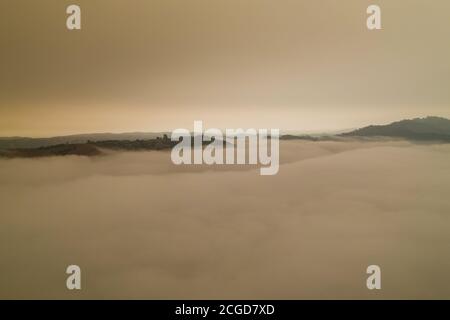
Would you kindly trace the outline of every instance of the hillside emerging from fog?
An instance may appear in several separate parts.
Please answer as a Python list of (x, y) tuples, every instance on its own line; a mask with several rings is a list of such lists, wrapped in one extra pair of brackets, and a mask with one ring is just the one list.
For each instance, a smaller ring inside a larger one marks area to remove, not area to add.
[(101, 141), (123, 141), (127, 140), (131, 141), (140, 140), (148, 140), (155, 139), (158, 137), (162, 137), (166, 133), (150, 132), (132, 132), (128, 133), (99, 133), (81, 134), (43, 138), (17, 137), (0, 137), (0, 149), (13, 149), (32, 148), (36, 148), (59, 145), (60, 144), (84, 144), (90, 141), (100, 142)]
[(341, 134), (341, 136), (364, 137), (391, 137), (402, 138), (410, 140), (427, 141), (437, 141), (450, 142), (450, 120), (445, 118), (429, 116), (425, 118), (418, 118), (406, 120), (403, 120), (386, 125), (372, 125), (365, 127), (346, 133)]
[[(167, 133), (140, 133), (132, 133), (110, 134), (111, 133), (88, 134), (55, 137), (51, 138), (0, 138), (0, 157), (13, 158), (25, 158), (72, 155), (95, 156), (103, 154), (105, 150), (139, 151), (164, 150), (172, 148), (177, 142), (171, 141)], [(300, 140), (316, 142), (321, 141), (339, 141), (348, 138), (363, 138), (368, 137), (375, 138), (379, 137), (386, 138), (399, 138), (411, 141), (450, 142), (450, 119), (429, 116), (425, 118), (418, 118), (407, 120), (403, 120), (386, 125), (371, 125), (350, 132), (332, 135), (313, 136), (309, 135), (296, 135), (288, 134), (280, 136), (280, 140)], [(204, 146), (210, 142), (203, 142)]]
[(0, 150), (0, 157), (13, 158), (21, 157), (26, 158), (53, 156), (78, 155), (83, 156), (97, 156), (103, 154), (103, 150), (145, 151), (154, 150), (163, 150), (172, 148), (177, 142), (172, 142), (165, 134), (163, 138), (157, 137), (156, 139), (138, 140), (117, 140), (95, 141), (88, 141), (85, 143), (66, 143), (34, 148), (21, 148)]

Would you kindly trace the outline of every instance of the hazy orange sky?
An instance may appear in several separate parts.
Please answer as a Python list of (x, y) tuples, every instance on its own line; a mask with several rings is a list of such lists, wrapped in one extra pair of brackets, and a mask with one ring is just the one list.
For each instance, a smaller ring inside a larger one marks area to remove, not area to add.
[[(94, 132), (163, 131), (181, 127), (192, 128), (193, 120), (203, 120), (206, 127), (267, 127), (287, 130), (314, 131), (343, 129), (413, 117), (431, 115), (450, 117), (450, 2), (446, 0), (406, 0), (386, 1), (347, 0), (343, 1), (263, 0), (61, 0), (21, 1), (5, 0), (0, 3), (0, 136), (42, 136)], [(373, 2), (381, 6), (383, 31), (369, 31), (366, 27), (366, 7)], [(66, 30), (66, 6), (77, 3), (82, 9), (82, 31)]]

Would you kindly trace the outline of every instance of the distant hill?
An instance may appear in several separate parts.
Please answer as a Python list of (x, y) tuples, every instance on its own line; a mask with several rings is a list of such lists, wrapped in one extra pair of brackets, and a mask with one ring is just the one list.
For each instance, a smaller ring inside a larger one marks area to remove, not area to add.
[(13, 158), (21, 157), (22, 158), (28, 158), (54, 156), (74, 155), (87, 156), (95, 156), (103, 154), (105, 150), (121, 150), (132, 151), (155, 150), (163, 150), (172, 148), (177, 143), (170, 140), (166, 134), (163, 138), (157, 137), (156, 139), (138, 140), (119, 140), (93, 141), (89, 141), (85, 143), (68, 143), (49, 146), (44, 146), (36, 148), (26, 148), (6, 149), (0, 150), (0, 157)]
[(164, 133), (155, 133), (133, 132), (131, 133), (105, 133), (83, 134), (63, 136), (59, 136), (47, 138), (38, 138), (16, 137), (0, 137), (0, 149), (12, 149), (33, 148), (37, 148), (62, 144), (81, 144), (86, 143), (89, 141), (102, 141), (113, 140), (117, 141), (128, 140), (143, 140), (154, 139), (158, 137), (162, 137)]
[(317, 137), (306, 135), (298, 135), (286, 134), (288, 135), (284, 135), (280, 136), (280, 140), (301, 140), (314, 141), (318, 141), (322, 139), (321, 137)]
[(346, 133), (340, 134), (340, 136), (369, 137), (373, 137), (377, 136), (402, 138), (410, 140), (427, 141), (439, 141), (450, 142), (450, 120), (445, 118), (429, 116), (425, 118), (418, 118), (406, 120), (403, 120), (386, 125), (373, 125), (365, 127)]
[(62, 144), (51, 146), (42, 147), (36, 148), (28, 148), (14, 149), (0, 150), (0, 157), (11, 158), (32, 158), (36, 157), (57, 156), (72, 155), (95, 156), (103, 153), (94, 145), (86, 143), (87, 144), (73, 144)]
[[(104, 154), (106, 150), (127, 151), (139, 151), (162, 150), (172, 149), (179, 141), (171, 141), (167, 134), (164, 134), (162, 138), (158, 136), (156, 139), (118, 140), (92, 141), (89, 140), (85, 143), (67, 143), (48, 146), (43, 146), (35, 148), (22, 148), (0, 149), (0, 158), (33, 158), (38, 157), (61, 156), (71, 155), (86, 156), (96, 156)], [(203, 146), (213, 142), (206, 141), (202, 141)], [(224, 148), (229, 144), (223, 140)], [(193, 136), (190, 144), (194, 145)]]

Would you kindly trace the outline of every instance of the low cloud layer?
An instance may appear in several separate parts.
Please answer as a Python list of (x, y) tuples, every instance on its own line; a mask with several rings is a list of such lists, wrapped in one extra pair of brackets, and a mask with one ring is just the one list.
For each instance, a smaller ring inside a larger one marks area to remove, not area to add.
[[(0, 298), (293, 298), (450, 298), (449, 276), (450, 210), (450, 145), (415, 145), (403, 142), (321, 142), (283, 141), (281, 145), (281, 168), (276, 176), (260, 176), (256, 167), (174, 167), (167, 152), (118, 153), (96, 158), (72, 157), (0, 160), (0, 209), (2, 220), (0, 227)], [(80, 265), (82, 272), (82, 291), (74, 292), (65, 289), (65, 268), (70, 264)], [(382, 268), (382, 291), (375, 292), (365, 289), (366, 266), (377, 263)]]

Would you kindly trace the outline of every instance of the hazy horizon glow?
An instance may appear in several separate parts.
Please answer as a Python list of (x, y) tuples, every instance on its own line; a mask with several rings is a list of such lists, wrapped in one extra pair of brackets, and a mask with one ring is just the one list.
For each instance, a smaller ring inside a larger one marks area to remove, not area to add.
[(65, 27), (65, 8), (71, 1), (43, 0), (38, 2), (26, 1), (0, 3), (0, 68), (0, 136), (19, 136), (42, 137), (71, 134), (101, 132), (170, 131), (176, 128), (192, 128), (193, 120), (202, 120), (207, 127), (230, 128), (276, 128), (306, 132), (334, 131), (431, 115), (450, 118), (450, 43), (447, 38), (450, 27), (450, 2), (443, 0), (435, 0), (432, 5), (421, 0), (377, 1), (382, 9), (382, 31), (368, 31), (365, 26), (365, 10), (372, 1), (364, 0), (332, 1), (214, 0), (174, 0), (128, 1), (120, 0), (76, 1), (82, 10), (82, 31), (68, 31)]

